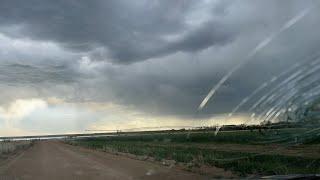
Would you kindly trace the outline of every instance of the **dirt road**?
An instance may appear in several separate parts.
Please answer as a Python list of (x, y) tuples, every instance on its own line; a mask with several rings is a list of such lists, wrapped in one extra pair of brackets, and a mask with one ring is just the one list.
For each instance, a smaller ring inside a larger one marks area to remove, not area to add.
[(71, 180), (75, 179), (79, 180), (112, 179), (159, 179), (163, 180), (168, 179), (181, 179), (185, 180), (192, 179), (207, 179), (207, 178), (177, 169), (162, 166), (154, 163), (141, 161), (97, 151), (86, 149), (65, 144), (60, 142), (50, 141), (46, 141), (42, 142), (38, 142), (32, 147), (26, 151), (7, 161), (7, 162), (0, 166), (0, 180), (20, 179), (41, 180), (46, 179)]

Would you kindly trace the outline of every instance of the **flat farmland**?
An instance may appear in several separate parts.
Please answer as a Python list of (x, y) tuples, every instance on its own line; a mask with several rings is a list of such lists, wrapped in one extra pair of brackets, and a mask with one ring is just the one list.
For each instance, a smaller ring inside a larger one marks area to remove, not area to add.
[(135, 155), (138, 159), (142, 159), (161, 162), (165, 163), (171, 160), (172, 164), (183, 166), (185, 170), (211, 176), (215, 176), (216, 174), (206, 170), (209, 167), (222, 168), (224, 172), (217, 175), (222, 178), (225, 172), (228, 175), (231, 171), (233, 175), (243, 177), (258, 177), (268, 175), (305, 174), (315, 174), (320, 173), (320, 151), (319, 136), (317, 131), (308, 129), (293, 129), (270, 130), (265, 132), (253, 131), (223, 131), (215, 135), (214, 131), (185, 131), (181, 132), (173, 131), (168, 131), (165, 133), (150, 133), (120, 134), (110, 137), (88, 138), (66, 141), (70, 144), (112, 153), (121, 154), (125, 156)]

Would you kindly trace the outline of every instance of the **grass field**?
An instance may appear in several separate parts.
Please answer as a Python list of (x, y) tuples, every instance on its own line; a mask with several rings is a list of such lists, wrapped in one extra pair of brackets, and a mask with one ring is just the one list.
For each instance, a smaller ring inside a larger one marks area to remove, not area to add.
[(152, 157), (156, 160), (160, 161), (169, 159), (184, 164), (188, 167), (199, 167), (203, 165), (219, 167), (226, 170), (230, 170), (236, 174), (243, 176), (255, 174), (256, 175), (298, 174), (320, 173), (320, 148), (318, 131), (306, 129), (283, 129), (281, 130), (272, 130), (263, 132), (253, 131), (224, 131), (215, 136), (213, 131), (208, 131), (201, 132), (193, 131), (188, 131), (178, 132), (172, 131), (157, 133), (149, 133), (121, 134), (117, 136), (81, 139), (69, 141), (71, 144), (107, 151), (128, 153), (140, 156)]

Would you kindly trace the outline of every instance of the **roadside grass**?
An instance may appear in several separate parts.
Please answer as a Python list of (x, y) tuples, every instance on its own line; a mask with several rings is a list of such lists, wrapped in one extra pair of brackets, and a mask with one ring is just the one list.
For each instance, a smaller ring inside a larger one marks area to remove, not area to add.
[(192, 166), (197, 166), (204, 164), (219, 167), (236, 172), (243, 176), (250, 174), (272, 175), (277, 174), (291, 174), (296, 173), (300, 174), (313, 173), (320, 173), (320, 159), (310, 159), (298, 157), (293, 157), (278, 155), (261, 155), (252, 153), (219, 151), (206, 149), (200, 149), (195, 147), (191, 148), (164, 146), (155, 146), (129, 142), (115, 142), (101, 143), (101, 141), (91, 141), (89, 142), (79, 142), (79, 145), (85, 146), (90, 148), (101, 149), (105, 150), (110, 149), (114, 151), (134, 154), (137, 155), (143, 155), (153, 157), (157, 160), (170, 159), (184, 163), (191, 163)]
[[(193, 133), (188, 134), (184, 133), (137, 135), (124, 136), (126, 135), (107, 137), (79, 139), (71, 142), (73, 144), (95, 149), (99, 149), (108, 151), (128, 153), (140, 156), (145, 156), (152, 157), (158, 161), (165, 160), (174, 160), (181, 163), (187, 164), (188, 167), (199, 167), (202, 165), (207, 165), (214, 166), (230, 170), (242, 176), (245, 176), (250, 174), (261, 175), (294, 174), (301, 174), (320, 173), (320, 159), (315, 159), (303, 157), (295, 157), (283, 155), (259, 154), (255, 153), (226, 151), (202, 148), (196, 144), (206, 144), (210, 142), (221, 143), (255, 144), (270, 138), (268, 134), (263, 135), (259, 132), (241, 131), (233, 131), (231, 132), (222, 132), (216, 136), (211, 132)], [(290, 136), (295, 134), (298, 130), (284, 130), (276, 133), (280, 138)], [(194, 146), (174, 146), (175, 143), (187, 143)]]
[(8, 154), (13, 152), (17, 150), (24, 149), (25, 149), (31, 145), (32, 145), (32, 142), (30, 141), (0, 141), (0, 155), (4, 154)]
[(320, 133), (319, 135), (309, 139), (304, 142), (304, 144), (320, 144)]
[(186, 143), (224, 143), (247, 144), (261, 144), (262, 141), (264, 144), (269, 142), (272, 143), (275, 141), (280, 142), (289, 142), (294, 140), (296, 136), (303, 134), (306, 130), (302, 128), (290, 128), (292, 129), (270, 130), (264, 131), (262, 132), (245, 130), (239, 131), (222, 131), (215, 135), (214, 131), (205, 131), (197, 132), (191, 131), (175, 132), (175, 131), (163, 133), (151, 133), (121, 134), (113, 136), (96, 138), (95, 139), (99, 139), (111, 141), (142, 142), (159, 142)]

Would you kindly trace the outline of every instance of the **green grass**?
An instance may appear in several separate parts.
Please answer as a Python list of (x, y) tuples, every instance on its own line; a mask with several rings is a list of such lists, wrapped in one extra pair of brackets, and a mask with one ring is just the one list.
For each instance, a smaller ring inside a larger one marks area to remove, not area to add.
[[(167, 159), (171, 159), (179, 162), (192, 164), (195, 166), (203, 164), (219, 167), (232, 171), (243, 176), (250, 174), (268, 175), (285, 174), (297, 174), (320, 173), (320, 159), (314, 159), (281, 155), (259, 154), (243, 152), (234, 152), (208, 149), (197, 146), (198, 143), (206, 144), (211, 142), (218, 143), (256, 144), (265, 141), (277, 139), (281, 139), (285, 142), (293, 139), (297, 136), (301, 136), (305, 130), (297, 129), (284, 129), (277, 132), (270, 131), (269, 133), (262, 134), (258, 132), (242, 131), (222, 132), (215, 136), (213, 132), (171, 133), (167, 134), (163, 133), (159, 134), (154, 133), (150, 134), (138, 134), (127, 136), (124, 135), (118, 136), (99, 138), (90, 138), (73, 141), (74, 144), (96, 149), (105, 149), (138, 155), (143, 155), (153, 157), (157, 160)], [(174, 146), (174, 144), (187, 143), (192, 146)]]
[(295, 135), (303, 134), (303, 132), (307, 130), (303, 129), (295, 129), (291, 128), (293, 129), (273, 130), (265, 131), (261, 133), (257, 131), (222, 131), (215, 135), (214, 131), (202, 132), (187, 131), (183, 132), (171, 132), (161, 133), (139, 134), (124, 134), (119, 136), (115, 136), (96, 138), (94, 139), (100, 140), (116, 141), (144, 142), (161, 142), (184, 143), (225, 143), (248, 144), (259, 144), (262, 142), (271, 142), (275, 141), (288, 142), (294, 140)]
[(239, 173), (240, 175), (255, 174), (271, 175), (275, 174), (312, 173), (320, 173), (320, 159), (311, 159), (277, 155), (260, 155), (252, 153), (219, 151), (207, 149), (202, 149), (195, 147), (185, 147), (163, 146), (155, 146), (142, 143), (120, 141), (122, 142), (107, 142), (90, 140), (88, 141), (77, 141), (78, 145), (84, 146), (97, 149), (104, 149), (108, 148), (120, 152), (129, 153), (137, 155), (145, 155), (153, 157), (157, 160), (168, 159), (172, 159), (178, 162), (188, 163), (191, 162), (195, 164), (205, 164), (219, 167)]

